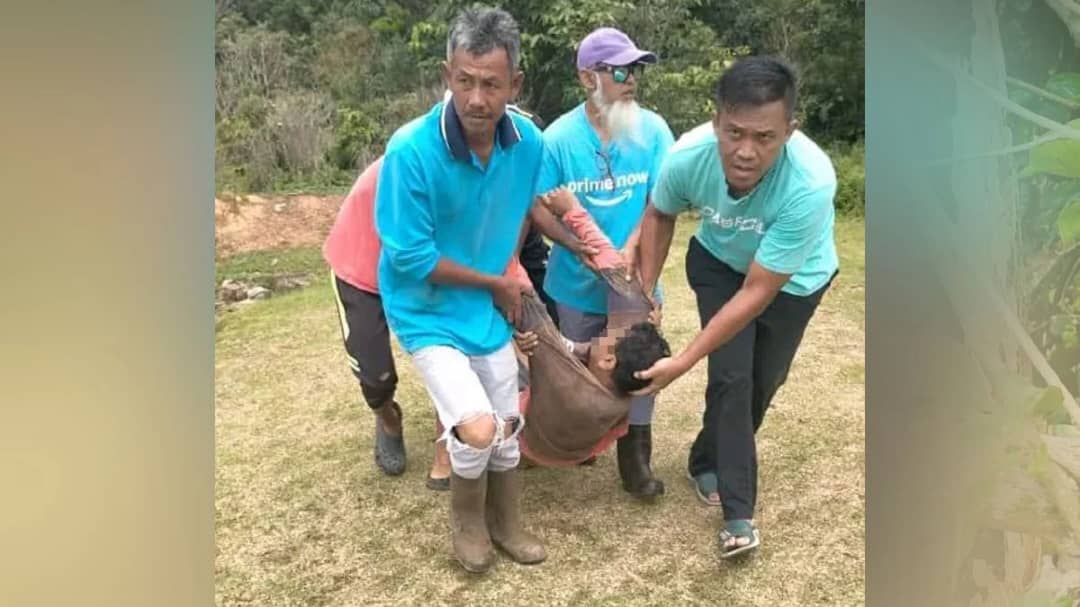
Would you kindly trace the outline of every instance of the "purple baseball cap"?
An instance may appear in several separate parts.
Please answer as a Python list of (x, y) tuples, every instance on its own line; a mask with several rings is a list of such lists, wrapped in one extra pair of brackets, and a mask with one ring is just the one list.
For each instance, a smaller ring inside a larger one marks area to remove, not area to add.
[(603, 27), (593, 31), (584, 38), (579, 47), (577, 57), (577, 69), (589, 69), (601, 63), (613, 66), (625, 66), (636, 62), (657, 63), (657, 57), (654, 53), (637, 48), (633, 41), (624, 33), (614, 28), (608, 27)]

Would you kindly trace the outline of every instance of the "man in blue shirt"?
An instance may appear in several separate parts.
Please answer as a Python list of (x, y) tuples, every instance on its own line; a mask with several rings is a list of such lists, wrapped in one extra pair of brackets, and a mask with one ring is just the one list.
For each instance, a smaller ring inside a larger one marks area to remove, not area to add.
[[(638, 48), (624, 32), (608, 27), (596, 29), (582, 40), (577, 54), (578, 77), (587, 94), (584, 102), (552, 122), (544, 132), (544, 157), (537, 194), (561, 187), (569, 189), (628, 263), (628, 273), (636, 273), (638, 228), (651, 190), (658, 175), (661, 160), (675, 137), (662, 117), (637, 105), (635, 98), (638, 80), (646, 64), (657, 62), (656, 54)], [(544, 286), (550, 297), (555, 300), (561, 333), (575, 342), (587, 342), (601, 335), (607, 326), (607, 285), (578, 255), (556, 244), (551, 255)], [(663, 483), (651, 474), (651, 423), (656, 396), (636, 396), (631, 403), (628, 433), (617, 442), (617, 461), (623, 488), (638, 498), (651, 499), (663, 493)]]
[(783, 383), (807, 325), (837, 271), (838, 261), (833, 237), (835, 173), (828, 156), (799, 130), (793, 116), (796, 98), (795, 73), (781, 61), (760, 56), (742, 59), (725, 72), (717, 85), (714, 120), (689, 131), (676, 142), (665, 161), (642, 227), (641, 252), (642, 282), (647, 287), (656, 283), (673, 236), (675, 216), (686, 209), (698, 209), (702, 221), (689, 245), (686, 262), (687, 279), (695, 293), (703, 329), (679, 355), (661, 360), (637, 376), (652, 381), (643, 392), (655, 392), (691, 369), (701, 359), (708, 356), (708, 382), (703, 426), (692, 446), (687, 469), (702, 500), (723, 507), (725, 525), (720, 537), (725, 558), (754, 549), (761, 539), (753, 521), (757, 488), (756, 432), (775, 393)]
[(515, 253), (532, 203), (542, 152), (541, 134), (531, 120), (508, 108), (507, 102), (519, 92), (524, 77), (518, 69), (520, 33), (512, 16), (499, 9), (473, 8), (461, 12), (449, 29), (444, 78), (452, 96), (401, 128), (388, 141), (376, 192), (375, 218), (382, 245), (379, 267), (379, 287), (389, 327), (412, 358), (435, 405), (451, 460), (450, 524), (454, 554), (466, 571), (485, 572), (494, 561), (493, 542), (519, 563), (540, 563), (546, 556), (542, 543), (522, 527), (519, 510), (521, 482), (516, 469), (520, 455), (517, 437), (525, 421), (518, 413), (517, 362), (511, 341), (511, 324), (521, 312), (521, 284), (505, 272)]

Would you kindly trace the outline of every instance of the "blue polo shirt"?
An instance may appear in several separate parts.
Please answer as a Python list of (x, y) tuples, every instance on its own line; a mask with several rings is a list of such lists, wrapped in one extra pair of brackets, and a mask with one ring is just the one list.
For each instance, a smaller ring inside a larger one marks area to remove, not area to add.
[[(616, 248), (621, 249), (640, 222), (650, 193), (655, 184), (662, 159), (675, 138), (662, 117), (647, 109), (641, 108), (641, 141), (637, 143), (622, 140), (609, 143), (605, 148), (589, 121), (583, 103), (553, 122), (544, 132), (544, 159), (538, 184), (538, 195), (562, 185), (572, 192)], [(553, 299), (574, 309), (595, 314), (607, 314), (607, 285), (567, 249), (555, 243), (550, 257), (544, 288)]]
[(786, 143), (772, 166), (749, 194), (737, 199), (729, 196), (712, 122), (699, 126), (683, 135), (671, 149), (662, 167), (652, 200), (658, 211), (673, 215), (692, 207), (701, 213), (701, 222), (695, 236), (708, 252), (740, 273), (746, 273), (752, 260), (773, 273), (792, 275), (780, 290), (797, 296), (806, 296), (823, 287), (838, 269), (838, 259), (834, 241), (834, 201), (837, 185), (834, 169), (829, 157), (801, 131), (795, 131)]
[(451, 101), (435, 105), (430, 112), (398, 129), (388, 142), (375, 195), (375, 222), (382, 244), (379, 262), (379, 289), (388, 323), (406, 352), (412, 353), (427, 346), (446, 345), (470, 355), (486, 355), (504, 346), (512, 336), (511, 328), (495, 306), (491, 292), (481, 288), (431, 283), (428, 278), (442, 257), (481, 273), (503, 275), (515, 250), (522, 226), (531, 205), (541, 159), (542, 143), (539, 129), (527, 118), (509, 107), (497, 126), (495, 146), (485, 168), (467, 146), (462, 127)]

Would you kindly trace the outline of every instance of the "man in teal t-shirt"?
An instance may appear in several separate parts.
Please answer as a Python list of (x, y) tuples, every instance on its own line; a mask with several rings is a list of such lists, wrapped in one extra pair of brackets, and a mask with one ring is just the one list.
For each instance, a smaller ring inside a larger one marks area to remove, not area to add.
[(725, 558), (750, 550), (759, 544), (759, 534), (753, 523), (757, 486), (756, 432), (775, 393), (784, 382), (806, 326), (839, 267), (833, 235), (836, 176), (828, 156), (799, 130), (795, 118), (796, 79), (790, 67), (773, 58), (751, 57), (739, 61), (725, 72), (717, 86), (714, 120), (688, 132), (669, 150), (641, 229), (641, 279), (647, 289), (656, 283), (673, 236), (675, 215), (691, 208), (700, 212), (701, 224), (690, 242), (686, 261), (687, 279), (696, 296), (703, 329), (680, 354), (661, 360), (638, 376), (652, 382), (643, 392), (655, 392), (692, 368), (701, 359), (708, 356), (708, 381), (703, 426), (690, 451), (688, 471), (702, 500), (723, 507), (725, 525), (720, 537)]
[[(629, 262), (628, 272), (635, 272), (640, 221), (666, 151), (675, 139), (663, 117), (638, 106), (634, 96), (645, 64), (657, 62), (656, 54), (638, 48), (624, 32), (608, 27), (595, 30), (582, 40), (577, 55), (578, 78), (588, 96), (585, 101), (558, 118), (543, 132), (544, 150), (537, 191), (538, 195), (563, 186), (573, 193), (609, 240)], [(569, 250), (556, 244), (550, 258), (544, 288), (555, 301), (560, 331), (570, 340), (587, 342), (602, 335), (607, 325), (608, 285)], [(663, 493), (663, 483), (651, 475), (651, 426), (655, 397), (647, 395), (633, 398), (629, 415), (629, 431), (617, 442), (617, 461), (623, 488), (638, 498), (650, 499)]]

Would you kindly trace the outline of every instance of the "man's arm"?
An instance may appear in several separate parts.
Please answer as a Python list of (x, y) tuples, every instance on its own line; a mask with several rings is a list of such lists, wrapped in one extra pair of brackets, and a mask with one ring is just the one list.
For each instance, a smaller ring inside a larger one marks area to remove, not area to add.
[(702, 359), (727, 342), (765, 310), (791, 275), (777, 274), (766, 270), (756, 262), (752, 262), (743, 284), (733, 297), (721, 307), (704, 328), (681, 353), (674, 357), (661, 359), (649, 369), (635, 374), (639, 379), (651, 380), (649, 385), (634, 394), (638, 395), (655, 393), (691, 369)]
[(639, 267), (640, 253), (639, 248), (642, 225), (640, 220), (635, 228), (628, 237), (620, 253), (626, 264), (626, 278), (628, 281), (633, 279), (635, 273), (639, 271)]
[[(646, 210), (623, 250), (623, 256), (628, 260), (628, 279), (635, 270), (639, 273), (644, 291), (651, 299), (655, 292), (659, 271), (666, 257), (671, 238), (670, 233), (663, 248), (659, 266), (651, 280), (646, 280), (642, 265), (644, 251), (641, 243), (644, 232), (644, 225), (649, 209), (655, 210), (652, 200), (657, 184), (664, 172), (664, 162), (674, 141), (674, 135), (666, 121), (660, 115), (654, 115), (657, 122), (656, 135), (652, 156), (652, 166), (648, 174), (646, 206)], [(665, 177), (665, 182), (671, 183), (670, 169)], [(667, 189), (669, 203), (672, 198), (669, 185)], [(654, 245), (651, 251), (654, 260), (657, 252)], [(673, 232), (674, 225), (672, 221), (671, 227)]]
[(580, 259), (585, 266), (594, 271), (598, 269), (592, 258), (598, 252), (595, 248), (584, 243), (553, 216), (540, 202), (540, 198), (537, 198), (530, 212), (529, 218), (537, 227), (542, 234), (571, 252)]
[(639, 250), (640, 257), (639, 261), (642, 286), (645, 293), (651, 298), (655, 292), (665, 260), (668, 254), (675, 228), (675, 219), (678, 214), (691, 206), (685, 174), (688, 170), (684, 165), (682, 156), (677, 153), (668, 153), (658, 160), (657, 168), (649, 174), (656, 174), (656, 183), (652, 185), (641, 227)]
[(640, 252), (640, 268), (643, 291), (651, 297), (655, 290), (664, 263), (669, 251), (675, 228), (675, 216), (666, 214), (660, 211), (650, 202), (647, 206), (641, 225)]
[(624, 260), (608, 238), (600, 229), (593, 219), (579, 202), (574, 194), (564, 187), (560, 187), (539, 196), (540, 203), (552, 216), (558, 218), (570, 232), (594, 251), (593, 258), (594, 270), (610, 269), (626, 264)]
[(375, 218), (384, 251), (391, 265), (402, 274), (417, 277), (430, 283), (480, 287), (491, 292), (496, 303), (508, 317), (520, 309), (520, 292), (516, 282), (510, 277), (482, 273), (457, 263), (442, 255), (435, 245), (435, 223), (423, 172), (420, 168), (418, 156), (407, 148), (399, 148), (385, 155), (379, 178), (379, 185), (376, 191)]

